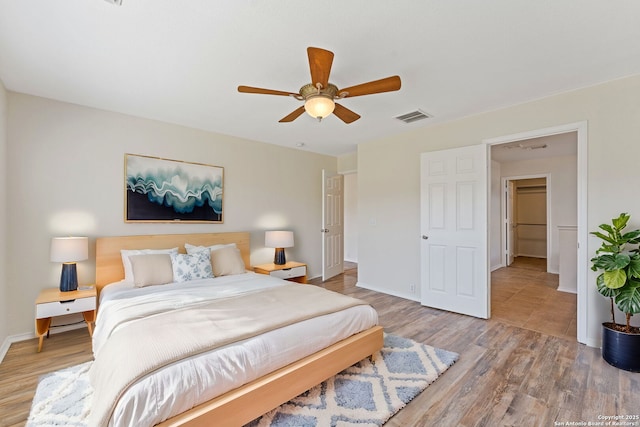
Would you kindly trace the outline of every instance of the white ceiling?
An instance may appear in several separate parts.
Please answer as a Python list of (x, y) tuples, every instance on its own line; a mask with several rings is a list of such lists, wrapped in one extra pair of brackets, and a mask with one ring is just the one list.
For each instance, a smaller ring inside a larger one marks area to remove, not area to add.
[(542, 137), (532, 138), (524, 140), (491, 146), (491, 159), (501, 163), (512, 162), (535, 159), (568, 156), (577, 156), (577, 132), (569, 132), (567, 133), (558, 134)]
[[(336, 156), (353, 151), (358, 143), (622, 77), (640, 73), (640, 0), (396, 0), (337, 0), (314, 2), (294, 0), (124, 0), (120, 7), (101, 0), (0, 0), (0, 78), (9, 90), (291, 147), (304, 142), (302, 149)], [(306, 52), (308, 45), (331, 50), (335, 55), (330, 81), (341, 88), (397, 74), (403, 79), (401, 91), (342, 100), (342, 104), (363, 117), (349, 126), (332, 115), (319, 123), (305, 114), (290, 124), (277, 122), (302, 104), (289, 97), (237, 93), (238, 84), (295, 92), (310, 80)], [(419, 109), (435, 117), (406, 125), (393, 117)]]

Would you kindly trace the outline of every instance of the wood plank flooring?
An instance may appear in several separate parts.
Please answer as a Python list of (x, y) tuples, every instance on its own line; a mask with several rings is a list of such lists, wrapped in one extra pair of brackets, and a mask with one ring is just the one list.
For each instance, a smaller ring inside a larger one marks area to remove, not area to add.
[[(568, 334), (555, 334), (534, 330), (528, 325), (516, 325), (517, 321), (496, 317), (488, 321), (423, 307), (418, 303), (356, 287), (357, 269), (350, 264), (343, 274), (324, 283), (315, 278), (310, 283), (366, 300), (374, 306), (386, 331), (439, 347), (460, 353), (460, 359), (423, 393), (411, 402), (387, 423), (387, 427), (428, 426), (556, 426), (561, 423), (598, 422), (599, 416), (640, 415), (640, 374), (622, 371), (612, 367), (602, 360), (599, 350), (579, 344)], [(41, 353), (36, 353), (37, 343), (35, 339), (13, 344), (0, 366), (0, 426), (23, 426), (28, 416), (31, 401), (40, 375), (91, 359), (90, 338), (85, 328), (50, 336)], [(527, 279), (530, 286), (549, 286)]]
[[(313, 279), (312, 283), (365, 300), (374, 306), (386, 331), (459, 353), (461, 358), (425, 391), (389, 420), (387, 427), (424, 426), (555, 426), (602, 421), (598, 416), (627, 415), (640, 415), (640, 374), (623, 371), (612, 367), (602, 360), (600, 350), (579, 344), (569, 326), (570, 321), (545, 311), (546, 322), (516, 324), (521, 321), (517, 313), (528, 310), (517, 299), (510, 301), (513, 318), (506, 312), (487, 321), (470, 317), (423, 307), (419, 303), (354, 287), (357, 280), (357, 269), (350, 265), (345, 274), (324, 283)], [(507, 286), (509, 282), (517, 288), (541, 291), (545, 301), (544, 310), (551, 310), (556, 299), (560, 310), (574, 310), (564, 299), (576, 298), (570, 294), (560, 298), (548, 298), (547, 291), (557, 292), (548, 282), (555, 279), (546, 274), (529, 274), (517, 268), (506, 268), (492, 273), (492, 286)], [(493, 305), (499, 305), (494, 298)]]

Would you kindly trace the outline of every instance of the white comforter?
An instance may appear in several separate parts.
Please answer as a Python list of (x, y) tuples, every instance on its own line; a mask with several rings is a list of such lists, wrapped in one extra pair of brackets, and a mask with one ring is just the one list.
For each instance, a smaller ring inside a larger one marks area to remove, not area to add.
[(212, 279), (203, 279), (165, 285), (138, 288), (123, 282), (107, 286), (101, 293), (100, 304), (93, 339), (93, 348), (94, 356), (98, 356), (100, 349), (109, 336), (121, 326), (136, 319), (140, 319), (173, 308), (179, 308), (192, 305), (197, 302), (255, 292), (265, 289), (280, 286), (290, 283), (270, 276), (248, 273), (240, 275), (224, 276)]
[[(308, 355), (377, 323), (377, 313), (369, 306), (361, 305), (275, 330), (247, 340), (182, 360), (140, 380), (125, 392), (115, 410), (109, 425), (126, 426), (151, 426), (212, 398)], [(146, 288), (133, 288), (125, 284), (110, 285), (103, 291), (93, 340), (95, 356), (99, 357), (100, 349), (111, 333), (121, 326), (123, 318), (135, 319), (151, 315), (161, 307), (179, 307), (208, 298), (222, 298), (290, 283), (265, 275), (247, 274)]]

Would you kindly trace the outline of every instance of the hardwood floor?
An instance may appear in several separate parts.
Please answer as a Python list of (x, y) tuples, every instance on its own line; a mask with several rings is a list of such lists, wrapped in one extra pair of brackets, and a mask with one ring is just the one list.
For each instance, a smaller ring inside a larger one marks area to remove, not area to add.
[(0, 426), (24, 426), (29, 414), (31, 401), (35, 393), (39, 377), (46, 373), (92, 360), (91, 340), (86, 327), (58, 334), (52, 334), (50, 339), (46, 339), (41, 353), (37, 353), (37, 338), (12, 344), (0, 366)]
[[(519, 326), (513, 321), (496, 316), (488, 321), (423, 307), (418, 303), (356, 287), (357, 270), (355, 265), (348, 265), (345, 273), (324, 283), (317, 279), (310, 280), (313, 284), (366, 300), (379, 311), (380, 321), (386, 331), (459, 353), (461, 358), (423, 393), (411, 402), (387, 423), (387, 427), (428, 426), (554, 426), (561, 423), (598, 422), (601, 416), (640, 415), (640, 374), (622, 371), (612, 367), (602, 360), (599, 350), (579, 344), (566, 334), (554, 334), (533, 330), (529, 324)], [(0, 366), (0, 426), (22, 426), (27, 418), (39, 375), (91, 359), (90, 338), (84, 328), (54, 335), (46, 341), (42, 353), (36, 353), (37, 343), (35, 339), (13, 344)], [(528, 277), (527, 288), (541, 285)]]
[[(423, 307), (419, 303), (355, 287), (358, 271), (351, 264), (344, 274), (323, 284), (314, 279), (312, 283), (365, 300), (374, 306), (386, 331), (459, 353), (461, 358), (424, 392), (388, 421), (386, 427), (427, 426), (554, 426), (603, 421), (598, 416), (629, 415), (640, 415), (640, 374), (617, 370), (602, 360), (600, 350), (577, 343), (570, 333), (554, 334), (533, 330), (537, 325), (529, 323), (517, 326), (517, 318), (509, 319), (507, 315), (484, 320)], [(492, 275), (492, 286), (510, 274), (524, 278), (525, 287), (542, 291), (553, 290), (546, 281), (554, 279), (545, 275), (527, 274), (520, 270), (497, 271)], [(567, 321), (551, 315), (546, 321), (549, 331), (553, 324), (566, 325)], [(517, 313), (522, 308), (513, 300), (512, 311)], [(495, 274), (504, 276), (497, 279)], [(516, 283), (516, 288), (524, 285)]]

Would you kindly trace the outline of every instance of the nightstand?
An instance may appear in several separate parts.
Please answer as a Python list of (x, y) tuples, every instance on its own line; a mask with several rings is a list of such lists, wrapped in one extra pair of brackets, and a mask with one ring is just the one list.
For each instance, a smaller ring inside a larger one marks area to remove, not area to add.
[(307, 284), (307, 268), (306, 264), (298, 262), (290, 261), (282, 265), (278, 265), (271, 263), (254, 266), (253, 271), (260, 274), (265, 274), (291, 281), (304, 284)]
[(42, 349), (44, 334), (48, 336), (51, 323), (53, 317), (77, 313), (82, 313), (85, 322), (86, 322), (89, 333), (92, 337), (92, 324), (95, 320), (96, 314), (96, 288), (92, 286), (90, 289), (79, 289), (75, 291), (62, 292), (57, 288), (48, 288), (41, 291), (35, 302), (36, 306), (35, 327), (36, 334), (39, 338), (38, 349), (38, 353)]

